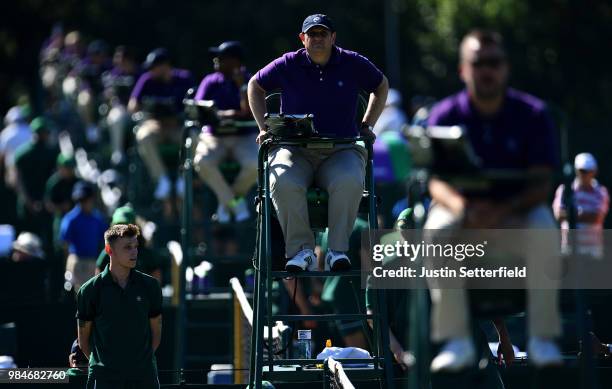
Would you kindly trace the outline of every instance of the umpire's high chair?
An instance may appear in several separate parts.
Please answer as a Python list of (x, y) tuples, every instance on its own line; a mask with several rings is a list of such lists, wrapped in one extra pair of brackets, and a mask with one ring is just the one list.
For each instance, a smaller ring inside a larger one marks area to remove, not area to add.
[[(377, 228), (377, 201), (374, 189), (373, 164), (373, 145), (371, 140), (362, 138), (328, 138), (308, 136), (303, 126), (312, 127), (312, 115), (267, 115), (267, 122), (286, 127), (262, 143), (259, 151), (258, 168), (258, 184), (257, 199), (259, 207), (258, 218), (258, 236), (255, 263), (254, 317), (251, 345), (249, 384), (251, 388), (261, 388), (263, 378), (273, 382), (288, 373), (280, 373), (279, 365), (295, 365), (304, 366), (322, 364), (322, 361), (314, 359), (275, 359), (275, 352), (272, 344), (274, 322), (279, 321), (286, 321), (296, 325), (298, 321), (306, 320), (323, 321), (346, 320), (361, 320), (365, 323), (370, 318), (373, 322), (373, 344), (371, 344), (373, 358), (367, 361), (374, 367), (354, 371), (355, 379), (376, 379), (382, 388), (393, 388), (392, 358), (390, 354), (386, 306), (384, 290), (377, 290), (376, 295), (378, 311), (373, 314), (359, 313), (347, 314), (293, 315), (273, 315), (271, 294), (273, 279), (280, 279), (288, 277), (314, 277), (353, 276), (361, 274), (359, 270), (336, 272), (307, 271), (296, 273), (284, 271), (272, 271), (271, 220), (275, 212), (271, 203), (270, 192), (268, 155), (271, 147), (280, 145), (313, 148), (329, 148), (335, 145), (361, 142), (367, 149), (367, 158), (365, 188), (360, 206), (359, 213), (367, 217), (370, 230)], [(314, 230), (327, 227), (327, 194), (323, 189), (311, 187), (307, 193), (307, 197), (311, 226)], [(295, 372), (291, 372), (295, 379), (305, 381), (316, 379), (318, 373), (323, 381), (324, 369), (306, 371), (299, 367)], [(364, 364), (364, 359), (338, 359), (342, 363)], [(265, 347), (264, 332), (267, 326), (267, 337), (270, 347)]]

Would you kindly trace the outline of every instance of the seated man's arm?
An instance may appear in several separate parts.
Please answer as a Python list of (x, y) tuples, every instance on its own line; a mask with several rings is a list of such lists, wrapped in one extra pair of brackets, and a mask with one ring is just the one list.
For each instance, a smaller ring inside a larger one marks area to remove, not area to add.
[(137, 99), (138, 98), (132, 97), (129, 100), (127, 108), (130, 113), (135, 113), (139, 111), (140, 109), (140, 105)]
[(542, 166), (540, 167), (533, 167), (528, 170), (527, 173), (531, 178), (529, 182), (528, 188), (509, 199), (509, 201), (504, 201), (503, 204), (505, 207), (508, 214), (521, 212), (532, 208), (547, 201), (552, 183), (552, 168)]
[(534, 167), (529, 169), (525, 174), (529, 176), (528, 184), (526, 189), (506, 198), (502, 201), (489, 199), (471, 199), (465, 206), (465, 211), (464, 226), (468, 228), (496, 228), (509, 217), (520, 214), (534, 207), (547, 202), (550, 188), (552, 181), (552, 169), (548, 167)]
[(260, 135), (258, 137), (258, 143), (261, 143), (264, 134), (266, 130), (264, 116), (266, 112), (265, 94), (266, 92), (259, 84), (256, 80), (254, 75), (250, 80), (248, 84), (248, 101), (251, 111), (260, 131)]
[(89, 359), (91, 351), (90, 344), (90, 340), (93, 324), (93, 322), (80, 319), (77, 319), (77, 325), (78, 339), (79, 345), (85, 356)]

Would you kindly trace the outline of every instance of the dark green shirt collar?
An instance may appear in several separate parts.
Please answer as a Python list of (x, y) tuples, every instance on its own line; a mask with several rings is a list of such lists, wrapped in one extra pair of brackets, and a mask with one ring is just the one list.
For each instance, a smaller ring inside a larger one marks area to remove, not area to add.
[[(110, 264), (108, 264), (105, 268), (100, 275), (101, 275), (101, 278), (105, 284), (112, 284), (116, 283), (114, 280), (110, 271)], [(136, 279), (135, 276), (135, 272), (132, 268), (128, 277), (128, 283), (134, 283)]]

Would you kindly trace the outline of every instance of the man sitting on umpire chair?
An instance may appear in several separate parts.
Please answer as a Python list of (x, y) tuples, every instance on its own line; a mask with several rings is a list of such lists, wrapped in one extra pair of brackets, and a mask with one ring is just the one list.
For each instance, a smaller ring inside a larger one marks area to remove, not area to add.
[[(388, 80), (368, 59), (356, 53), (335, 46), (336, 32), (331, 20), (327, 15), (315, 14), (305, 18), (299, 37), (305, 48), (290, 52), (275, 60), (262, 69), (250, 80), (248, 90), (249, 104), (260, 131), (257, 140), (260, 145), (268, 136), (264, 116), (266, 111), (265, 92), (281, 89), (281, 109), (286, 114), (314, 114), (314, 128), (321, 136), (333, 138), (355, 137), (359, 135), (374, 138), (372, 129), (384, 107), (388, 90)], [(282, 229), (286, 244), (287, 271), (315, 270), (317, 266), (314, 237), (310, 227), (306, 194), (308, 187), (313, 183), (328, 192), (329, 198), (328, 210), (329, 245), (325, 258), (325, 266), (333, 271), (348, 270), (351, 265), (346, 253), (349, 247), (349, 240), (363, 192), (366, 161), (366, 149), (355, 144), (336, 144), (333, 148), (319, 149), (288, 146), (273, 147), (269, 153), (271, 197)], [(368, 106), (359, 127), (355, 122), (357, 99), (361, 89), (370, 94)]]

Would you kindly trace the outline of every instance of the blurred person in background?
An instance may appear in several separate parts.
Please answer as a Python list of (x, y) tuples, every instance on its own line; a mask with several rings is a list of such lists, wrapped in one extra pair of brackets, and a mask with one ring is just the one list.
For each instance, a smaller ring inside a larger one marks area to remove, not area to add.
[[(224, 126), (223, 121), (253, 120), (248, 106), (247, 95), (247, 83), (249, 75), (243, 65), (244, 59), (244, 49), (238, 41), (228, 41), (208, 50), (214, 55), (213, 61), (215, 72), (206, 76), (201, 82), (195, 96), (195, 100), (212, 100), (215, 104), (220, 122), (216, 127), (206, 126), (199, 139), (194, 160), (200, 177), (215, 193), (218, 203), (216, 220), (221, 223), (228, 223), (233, 215), (237, 223), (246, 220), (250, 217), (247, 202), (244, 197), (257, 180), (257, 146), (255, 142), (258, 127), (237, 127), (232, 124)], [(230, 155), (240, 163), (241, 170), (230, 187), (217, 166)]]
[[(169, 143), (180, 146), (182, 138), (182, 124), (180, 120), (183, 109), (183, 100), (189, 88), (195, 84), (189, 71), (173, 67), (168, 51), (163, 48), (158, 48), (149, 53), (146, 58), (144, 65), (146, 71), (138, 80), (132, 92), (128, 105), (128, 112), (133, 113), (142, 111), (147, 115), (138, 128), (136, 135), (138, 150), (151, 178), (157, 184), (153, 196), (158, 200), (167, 200), (171, 194), (172, 184), (158, 148), (161, 143)], [(180, 196), (184, 191), (184, 182), (180, 177), (176, 183), (176, 193)]]
[(45, 190), (45, 205), (48, 211), (54, 215), (54, 238), (59, 232), (59, 225), (61, 218), (73, 208), (74, 204), (72, 199), (72, 195), (75, 184), (79, 181), (75, 171), (76, 162), (73, 156), (67, 156), (61, 153), (57, 156), (56, 163), (57, 171), (53, 173), (46, 183)]
[(5, 126), (0, 135), (0, 164), (3, 164), (4, 170), (4, 177), (6, 184), (10, 187), (14, 188), (16, 184), (16, 175), (14, 159), (15, 153), (18, 148), (32, 140), (32, 131), (29, 125), (27, 116), (22, 106), (13, 106), (6, 114), (4, 120)]
[(104, 96), (109, 107), (109, 111), (106, 120), (108, 126), (112, 150), (111, 162), (115, 165), (122, 165), (125, 161), (126, 135), (130, 129), (131, 119), (127, 110), (130, 94), (133, 89), (136, 82), (141, 73), (140, 65), (137, 63), (135, 54), (133, 50), (126, 46), (117, 46), (113, 56), (113, 68), (103, 74), (102, 79), (104, 86)]
[(385, 107), (374, 127), (374, 133), (378, 136), (387, 131), (400, 132), (403, 126), (408, 123), (408, 119), (401, 107), (402, 103), (402, 97), (400, 92), (396, 89), (390, 88), (387, 97)]
[[(573, 195), (573, 205), (576, 215), (576, 224), (575, 228), (582, 231), (576, 232), (576, 242), (577, 248), (574, 252), (578, 254), (591, 255), (598, 258), (603, 257), (603, 224), (609, 210), (609, 196), (607, 188), (599, 183), (596, 178), (598, 171), (598, 163), (591, 153), (581, 153), (575, 156), (574, 167), (576, 176), (571, 187)], [(563, 251), (567, 250), (568, 240), (567, 231), (569, 230), (568, 215), (569, 208), (563, 201), (565, 185), (561, 184), (556, 190), (553, 205), (554, 214), (564, 232), (562, 236)]]
[(57, 148), (49, 144), (50, 130), (48, 122), (42, 117), (37, 117), (29, 124), (32, 131), (32, 139), (17, 149), (14, 156), (16, 172), (17, 211), (19, 220), (19, 229), (33, 232), (40, 236), (46, 244), (50, 242), (52, 232), (51, 225), (51, 217), (44, 207), (44, 196), (46, 182), (55, 170), (55, 162), (59, 152)]
[(29, 232), (22, 232), (12, 244), (13, 252), (11, 258), (12, 261), (18, 263), (22, 262), (37, 261), (45, 259), (46, 256), (40, 238), (34, 234)]
[[(112, 65), (108, 53), (108, 46), (103, 40), (95, 40), (90, 43), (87, 48), (87, 54), (85, 58), (74, 67), (71, 77), (75, 77), (78, 86), (77, 103), (77, 108), (82, 121), (85, 127), (85, 138), (90, 144), (94, 144), (98, 142), (100, 137), (100, 131), (97, 124), (98, 118), (98, 107), (101, 102), (101, 95), (103, 91), (102, 74), (110, 69)], [(78, 138), (77, 143), (81, 140)]]
[(83, 39), (79, 31), (74, 30), (69, 32), (65, 35), (62, 53), (62, 60), (65, 64), (69, 71), (80, 62), (85, 55), (86, 47)]
[[(432, 177), (428, 185), (432, 201), (424, 228), (431, 231), (429, 240), (434, 241), (446, 231), (463, 228), (484, 229), (499, 229), (510, 228), (555, 230), (557, 226), (547, 201), (552, 181), (552, 171), (559, 165), (555, 126), (543, 102), (535, 97), (508, 87), (509, 65), (501, 35), (492, 31), (474, 30), (465, 36), (460, 44), (459, 74), (466, 87), (463, 91), (444, 99), (432, 108), (428, 120), (428, 126), (465, 126), (468, 140), (481, 161), (481, 168), (521, 173), (526, 180), (510, 186), (501, 181), (493, 181), (489, 190), (482, 192), (467, 192), (438, 177)], [(562, 364), (562, 356), (554, 339), (562, 333), (555, 273), (559, 270), (559, 242), (554, 239), (538, 239), (536, 234), (525, 234), (530, 249), (523, 259), (529, 268), (537, 263), (546, 263), (550, 282), (550, 288), (539, 290), (532, 283), (536, 276), (527, 278), (529, 347), (529, 361), (537, 367), (546, 367)], [(431, 284), (432, 315), (431, 328), (432, 341), (442, 343), (442, 349), (432, 361), (431, 371), (459, 371), (474, 365), (477, 361), (474, 344), (470, 331), (470, 317), (466, 290), (456, 286), (452, 289)]]
[(108, 225), (100, 211), (95, 208), (96, 200), (96, 192), (92, 185), (84, 181), (80, 181), (75, 184), (72, 194), (72, 200), (76, 203), (75, 207), (62, 218), (60, 226), (60, 239), (64, 245), (66, 256), (66, 265), (65, 274), (66, 286), (71, 285), (74, 291), (78, 291), (82, 284), (95, 274), (96, 261), (99, 251), (103, 246), (103, 235)]

